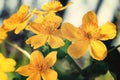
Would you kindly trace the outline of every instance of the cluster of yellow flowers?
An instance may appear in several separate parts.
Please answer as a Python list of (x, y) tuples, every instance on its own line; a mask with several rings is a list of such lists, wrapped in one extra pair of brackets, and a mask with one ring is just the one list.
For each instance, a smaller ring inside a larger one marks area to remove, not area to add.
[[(116, 27), (113, 23), (109, 22), (106, 23), (100, 27), (98, 27), (98, 21), (95, 12), (91, 11), (88, 12), (83, 16), (82, 23), (79, 27), (79, 28), (76, 27), (70, 23), (66, 22), (62, 24), (60, 23), (62, 22), (62, 18), (60, 16), (56, 15), (56, 12), (63, 10), (73, 3), (71, 2), (67, 2), (69, 3), (65, 6), (63, 6), (58, 0), (54, 0), (52, 1), (42, 5), (41, 11), (36, 9), (36, 8), (29, 12), (29, 6), (25, 5), (22, 5), (18, 11), (10, 17), (8, 19), (4, 20), (3, 24), (0, 28), (0, 43), (2, 43), (7, 37), (7, 32), (13, 31), (14, 30), (16, 34), (19, 34), (21, 30), (25, 29), (33, 32), (35, 35), (32, 36), (26, 40), (26, 44), (31, 44), (31, 46), (35, 49), (36, 49), (44, 45), (47, 43), (49, 44), (51, 48), (58, 48), (65, 45), (64, 40), (65, 39), (67, 39), (73, 42), (69, 47), (68, 50), (68, 54), (72, 57), (76, 59), (80, 58), (82, 56), (86, 53), (87, 49), (90, 48), (90, 53), (92, 57), (93, 58), (97, 60), (102, 60), (106, 57), (107, 53), (107, 49), (105, 45), (101, 42), (101, 40), (106, 41), (104, 40), (113, 39), (116, 35)], [(30, 62), (28, 65), (20, 67), (16, 71), (22, 75), (26, 76), (30, 76), (26, 79), (29, 80), (41, 80), (41, 78), (44, 80), (57, 80), (57, 72), (51, 69), (50, 68), (55, 64), (56, 60), (57, 52), (55, 51), (51, 52), (44, 58), (41, 52), (37, 50), (36, 50), (31, 53)], [(31, 23), (30, 21), (33, 16), (34, 14), (36, 18)], [(62, 27), (58, 28), (60, 25), (61, 24), (61, 26)], [(1, 70), (1, 66), (0, 65), (0, 68)], [(11, 63), (13, 62), (12, 60)], [(11, 71), (14, 69), (10, 70)], [(1, 57), (0, 59), (1, 61)]]

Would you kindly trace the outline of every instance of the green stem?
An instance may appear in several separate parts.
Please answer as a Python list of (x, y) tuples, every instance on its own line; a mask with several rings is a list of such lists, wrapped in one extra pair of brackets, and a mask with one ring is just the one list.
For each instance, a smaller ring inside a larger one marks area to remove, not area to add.
[(68, 55), (67, 56), (66, 58), (71, 60), (71, 61), (76, 67), (79, 71), (80, 73), (81, 71), (81, 69), (79, 63), (74, 59)]
[(25, 50), (21, 48), (16, 44), (13, 44), (7, 41), (5, 42), (7, 43), (21, 52), (27, 57), (30, 58), (30, 54)]

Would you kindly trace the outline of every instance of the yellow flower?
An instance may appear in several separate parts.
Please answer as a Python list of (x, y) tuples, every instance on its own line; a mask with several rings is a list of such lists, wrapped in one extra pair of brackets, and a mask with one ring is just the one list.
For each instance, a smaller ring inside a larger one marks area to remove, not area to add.
[(6, 72), (10, 72), (14, 71), (16, 63), (13, 59), (9, 58), (5, 58), (0, 52), (0, 80), (7, 80), (8, 78)]
[(72, 2), (70, 2), (65, 6), (62, 5), (59, 0), (56, 0), (49, 2), (42, 5), (42, 10), (44, 10), (50, 12), (57, 12), (63, 10), (68, 7), (68, 6), (72, 4)]
[(0, 43), (2, 43), (7, 37), (7, 31), (5, 30), (1, 27), (0, 28)]
[(15, 29), (15, 33), (17, 34), (22, 30), (25, 28), (28, 23), (28, 22), (31, 18), (33, 14), (34, 9), (28, 16), (28, 14), (29, 6), (23, 5), (22, 5), (18, 11), (16, 11), (18, 12), (14, 14), (9, 18), (5, 20), (4, 21), (4, 25), (6, 26), (2, 27), (8, 31), (11, 31)]
[(60, 24), (62, 20), (62, 18), (53, 13), (50, 13), (46, 15), (45, 16), (41, 15), (33, 22), (31, 22), (27, 29), (28, 29), (35, 33), (36, 34), (38, 35), (35, 35), (29, 38), (26, 42), (28, 44), (32, 44), (30, 45), (34, 47), (34, 49), (42, 46), (47, 42), (48, 42), (48, 43), (52, 48), (56, 48), (60, 47), (64, 45), (64, 41), (62, 39), (60, 35), (61, 35), (61, 31), (57, 29)]
[(27, 65), (21, 67), (16, 70), (18, 73), (24, 76), (30, 76), (26, 79), (29, 80), (41, 80), (42, 77), (42, 80), (57, 80), (57, 72), (49, 68), (51, 67), (55, 64), (57, 55), (57, 53), (58, 52), (54, 51), (50, 53), (44, 58), (41, 52), (37, 50), (35, 51), (31, 54), (30, 61), (31, 62)]
[(106, 47), (101, 41), (101, 40), (105, 41), (103, 40), (113, 39), (116, 35), (116, 27), (113, 23), (109, 22), (106, 23), (100, 27), (98, 27), (98, 23), (96, 15), (94, 12), (91, 11), (87, 13), (83, 16), (82, 23), (81, 27), (77, 28), (72, 25), (73, 24), (68, 23), (64, 23), (62, 26), (62, 33), (64, 36), (66, 38), (71, 41), (73, 41), (73, 45), (72, 43), (68, 49), (68, 51), (69, 55), (73, 56), (75, 58), (79, 58), (84, 55), (88, 48), (89, 45), (90, 49), (90, 53), (92, 57), (93, 58), (97, 60), (102, 60), (106, 57), (107, 53), (107, 51)]

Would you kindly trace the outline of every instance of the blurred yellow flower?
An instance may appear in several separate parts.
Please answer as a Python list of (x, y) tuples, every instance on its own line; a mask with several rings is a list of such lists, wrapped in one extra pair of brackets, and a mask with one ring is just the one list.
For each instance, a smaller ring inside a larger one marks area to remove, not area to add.
[(1, 27), (0, 28), (0, 43), (2, 43), (7, 37), (7, 31), (5, 30)]
[(25, 28), (28, 23), (28, 22), (31, 18), (33, 14), (34, 9), (28, 16), (29, 6), (23, 5), (22, 5), (18, 11), (16, 12), (18, 13), (16, 13), (11, 16), (9, 16), (11, 17), (5, 20), (4, 21), (4, 25), (6, 26), (2, 27), (8, 31), (11, 31), (15, 29), (15, 33), (18, 34), (19, 32)]
[(24, 76), (30, 76), (26, 79), (29, 80), (41, 80), (42, 77), (42, 80), (57, 80), (57, 72), (49, 68), (52, 67), (54, 65), (57, 59), (57, 53), (58, 52), (54, 51), (50, 53), (44, 58), (41, 52), (37, 50), (35, 51), (31, 54), (30, 61), (30, 63), (29, 64), (18, 68), (16, 71), (20, 74)]
[(7, 80), (8, 78), (6, 72), (10, 72), (14, 71), (16, 63), (13, 59), (9, 58), (5, 58), (2, 54), (1, 52), (0, 55), (0, 80)]
[(72, 4), (72, 2), (67, 2), (69, 3), (65, 6), (62, 5), (59, 0), (53, 0), (53, 1), (46, 3), (42, 5), (42, 10), (44, 10), (50, 12), (57, 12), (63, 10), (68, 7), (68, 6)]
[(48, 42), (48, 43), (52, 48), (56, 48), (60, 47), (64, 45), (64, 41), (62, 40), (61, 35), (62, 35), (60, 30), (56, 28), (60, 27), (59, 26), (62, 20), (62, 18), (53, 13), (50, 13), (46, 15), (45, 16), (41, 15), (33, 22), (31, 22), (29, 26), (28, 25), (27, 29), (30, 30), (36, 34), (38, 35), (35, 35), (29, 38), (26, 42), (28, 44), (32, 44), (30, 45), (34, 47), (34, 49), (42, 46), (47, 42)]
[(109, 22), (106, 23), (100, 27), (98, 27), (98, 23), (96, 14), (92, 11), (91, 11), (87, 13), (83, 16), (82, 23), (81, 27), (77, 28), (71, 24), (69, 23), (64, 23), (62, 26), (62, 33), (64, 37), (71, 41), (73, 41), (73, 45), (72, 43), (68, 49), (68, 54), (73, 57), (78, 59), (79, 58), (84, 55), (88, 48), (89, 45), (90, 47), (90, 53), (92, 57), (93, 58), (97, 60), (102, 60), (106, 57), (107, 53), (107, 51), (106, 47), (101, 41), (101, 40), (105, 41), (103, 40), (113, 39), (116, 35), (116, 27), (113, 23)]

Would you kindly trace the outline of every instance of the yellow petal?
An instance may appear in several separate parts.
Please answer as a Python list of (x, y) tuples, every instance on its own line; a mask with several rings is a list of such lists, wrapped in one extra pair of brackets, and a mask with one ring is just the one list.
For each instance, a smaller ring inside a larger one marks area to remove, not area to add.
[(54, 52), (50, 52), (45, 58), (46, 63), (48, 67), (52, 67), (55, 63), (57, 59), (57, 51), (52, 51)]
[(8, 80), (7, 74), (0, 72), (0, 80)]
[(2, 71), (6, 72), (10, 72), (15, 70), (15, 66), (16, 64), (15, 60), (8, 58), (3, 60), (5, 61), (3, 62), (1, 67)]
[(57, 48), (63, 46), (65, 44), (63, 40), (59, 37), (52, 35), (50, 35), (47, 42), (48, 42), (49, 45), (53, 48)]
[(69, 40), (73, 41), (77, 41), (81, 39), (82, 37), (83, 39), (83, 35), (82, 31), (71, 24), (69, 23), (63, 23), (61, 29), (62, 35)]
[(4, 29), (5, 29), (9, 31), (14, 30), (19, 24), (20, 23), (24, 20), (28, 13), (29, 7), (30, 6), (22, 5), (18, 11), (18, 12), (14, 14), (9, 18), (5, 20), (4, 21), (4, 26), (5, 24)]
[[(26, 5), (22, 5), (19, 9), (17, 13), (17, 15), (18, 15), (20, 20), (26, 17), (28, 13), (29, 8), (30, 7)], [(17, 16), (16, 15), (16, 17), (17, 17)]]
[(108, 22), (106, 24), (102, 25), (99, 29), (100, 33), (99, 31), (100, 35), (99, 38), (100, 40), (104, 40), (113, 39), (116, 35), (117, 31), (116, 33), (116, 25), (112, 24), (114, 23)]
[(31, 53), (30, 61), (30, 64), (36, 65), (37, 64), (41, 64), (44, 58), (42, 53), (39, 51), (37, 50)]
[(5, 30), (2, 28), (0, 28), (0, 43), (1, 43), (7, 38), (7, 34)]
[(10, 72), (14, 71), (16, 63), (15, 60), (14, 60), (10, 58), (5, 58), (1, 53), (0, 55), (0, 72)]
[(29, 38), (26, 42), (28, 44), (32, 44), (30, 45), (34, 47), (34, 49), (35, 49), (42, 46), (46, 43), (47, 37), (47, 35), (41, 34), (37, 35), (36, 35)]
[(33, 12), (36, 10), (34, 8), (31, 13), (30, 12), (29, 16), (26, 17), (22, 22), (18, 24), (15, 30), (16, 35), (17, 34), (26, 27), (29, 21), (32, 17), (33, 16)]
[(43, 29), (44, 29), (42, 25), (42, 24), (37, 23), (33, 22), (31, 22), (26, 28), (27, 30), (31, 30), (33, 33), (38, 34), (43, 33)]
[(62, 19), (59, 15), (58, 17), (55, 13), (50, 13), (46, 15), (48, 16), (45, 17), (45, 21), (49, 21), (47, 22), (52, 25), (52, 24), (56, 25), (57, 28), (62, 21)]
[(70, 45), (68, 49), (68, 54), (74, 58), (78, 59), (78, 58), (82, 57), (86, 52), (89, 44), (90, 43), (86, 40), (82, 41), (78, 41)]
[(98, 22), (97, 17), (95, 12), (91, 11), (87, 12), (83, 17), (82, 20), (82, 24), (92, 24), (90, 23), (97, 25), (98, 25)]
[(68, 2), (66, 6), (65, 4), (64, 8), (63, 5), (59, 2), (61, 1), (51, 1), (53, 2), (49, 2), (42, 5), (42, 9), (48, 11), (55, 12), (63, 10), (72, 4), (72, 2)]
[(42, 72), (42, 76), (43, 80), (57, 80), (57, 72), (51, 69), (46, 70), (43, 74)]
[(41, 10), (52, 11), (54, 12), (55, 10), (55, 12), (59, 10), (61, 7), (62, 9), (62, 4), (58, 1), (53, 1), (43, 4), (41, 8), (43, 9)]
[(18, 24), (19, 23), (14, 23), (14, 24), (10, 22), (8, 22), (5, 20), (4, 19), (4, 23), (5, 25), (3, 27), (5, 30), (10, 31), (14, 30)]
[(74, 4), (72, 2), (68, 2), (67, 5), (66, 5), (58, 10), (59, 11), (66, 9), (66, 8), (72, 4)]
[(35, 20), (34, 22), (39, 23), (43, 22), (44, 18), (43, 15), (38, 15), (38, 16)]
[(19, 32), (24, 29), (28, 23), (29, 22), (25, 22), (18, 24), (15, 30), (15, 34), (21, 33)]
[(25, 80), (41, 80), (40, 74), (38, 73), (33, 73)]
[(29, 65), (25, 65), (27, 66), (22, 66), (17, 69), (16, 72), (17, 72), (22, 75), (25, 76), (29, 76), (33, 73), (32, 70), (31, 70)]
[(91, 40), (90, 43), (90, 53), (92, 57), (93, 58), (97, 60), (103, 60), (107, 55), (107, 51), (106, 47), (101, 41), (97, 40)]
[(54, 35), (59, 37), (63, 39), (63, 37), (62, 33), (60, 29), (58, 29), (54, 31), (53, 34)]

